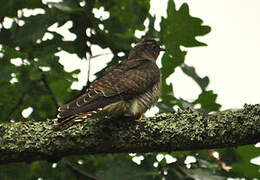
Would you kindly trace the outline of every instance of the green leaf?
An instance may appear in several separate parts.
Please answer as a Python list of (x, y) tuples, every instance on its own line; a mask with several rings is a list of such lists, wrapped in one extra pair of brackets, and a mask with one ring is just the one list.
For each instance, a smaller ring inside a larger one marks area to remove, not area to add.
[(164, 104), (170, 107), (172, 106), (174, 97), (173, 95), (173, 91), (172, 84), (169, 84), (169, 85), (165, 82), (167, 81), (162, 81), (162, 92), (163, 92), (161, 96), (162, 101), (163, 99), (163, 104)]
[(33, 69), (30, 74), (29, 78), (31, 79), (29, 80), (35, 81), (36, 80), (40, 80), (42, 77), (42, 72), (41, 72), (37, 69)]
[(226, 153), (224, 150), (220, 151), (220, 156), (223, 157), (224, 161), (226, 160), (229, 166), (230, 164), (232, 167), (231, 173), (237, 176), (245, 177), (250, 178), (255, 178), (259, 177), (259, 174), (260, 166), (250, 163), (250, 160), (254, 158), (259, 156), (260, 152), (260, 148), (258, 146), (258, 148), (253, 145), (249, 145), (245, 146), (241, 146), (237, 148), (229, 148), (229, 151), (226, 150)]
[(216, 103), (217, 94), (214, 94), (212, 90), (208, 91), (204, 91), (200, 94), (198, 99), (193, 102), (195, 104), (199, 104), (201, 105), (201, 109), (207, 112), (216, 111), (218, 111), (220, 109), (221, 105)]
[(38, 106), (36, 110), (40, 109), (39, 110), (41, 111), (38, 112), (41, 117), (40, 119), (44, 119), (48, 117), (55, 116), (56, 114), (56, 106), (54, 102), (53, 101), (50, 96), (41, 96), (39, 99), (37, 106)]
[(8, 46), (5, 46), (4, 44), (2, 51), (6, 57), (10, 59), (14, 58), (18, 58), (19, 57), (23, 59), (25, 59), (29, 56), (27, 54), (19, 51), (15, 49)]
[(25, 20), (25, 26), (24, 24), (23, 28), (19, 28), (17, 32), (12, 34), (12, 38), (20, 45), (25, 45), (23, 44), (31, 43), (36, 44), (36, 40), (40, 39), (41, 40), (48, 27), (52, 24), (53, 21), (50, 19), (49, 14), (38, 14), (38, 15), (27, 17), (29, 18), (23, 18), (24, 22)]
[(104, 6), (105, 10), (110, 12), (110, 18), (105, 21), (105, 26), (107, 26), (108, 30), (113, 30), (113, 31), (121, 34), (122, 33), (128, 31), (132, 31), (133, 34), (135, 29), (137, 29), (141, 30), (145, 28), (144, 27), (143, 23), (146, 18), (146, 15), (147, 17), (150, 6), (150, 1), (148, 0), (139, 1), (137, 0), (128, 1), (114, 0), (113, 3), (109, 1), (104, 1), (102, 2), (102, 6)]
[(202, 91), (206, 91), (205, 90), (209, 83), (209, 78), (206, 76), (202, 78), (200, 77), (199, 76), (196, 72), (194, 67), (186, 65), (187, 64), (183, 64), (181, 67), (182, 71), (187, 75), (191, 77), (200, 87)]
[(182, 98), (174, 98), (174, 104), (176, 104), (180, 107), (185, 108), (189, 108), (194, 109), (194, 104), (193, 103), (186, 100)]
[(76, 1), (70, 1), (66, 0), (68, 1), (63, 1), (58, 3), (52, 2), (48, 2), (48, 5), (50, 5), (58, 9), (67, 13), (79, 13), (84, 12), (83, 8), (79, 8), (77, 5)]
[[(3, 80), (0, 79), (0, 110), (1, 108), (0, 115), (0, 122), (8, 122), (12, 119), (15, 119), (16, 121), (16, 117), (22, 118), (21, 117), (21, 113), (20, 115), (21, 107), (17, 107), (18, 102), (19, 103), (21, 96), (17, 83), (13, 84), (10, 83), (10, 82)], [(20, 114), (15, 114), (15, 110), (19, 113)]]
[(1, 164), (0, 167), (0, 179), (7, 180), (19, 179), (20, 180), (32, 180), (40, 178), (45, 179), (51, 180), (64, 179), (75, 179), (75, 175), (70, 171), (68, 169), (64, 163), (59, 162), (57, 163), (57, 167), (53, 168), (51, 163), (43, 161), (34, 161), (36, 162), (28, 163), (19, 163)]
[(68, 91), (72, 83), (68, 81), (65, 79), (58, 79), (50, 77), (48, 77), (49, 81), (50, 88), (51, 88), (55, 96), (55, 98), (56, 96), (63, 105), (66, 101), (68, 101), (68, 92), (70, 91)]
[[(210, 32), (210, 28), (207, 26), (202, 26), (202, 21), (201, 19), (190, 16), (189, 11), (188, 5), (184, 3), (178, 11), (173, 1), (169, 0), (167, 12), (167, 18), (162, 18), (161, 24), (161, 30), (159, 33), (160, 41), (164, 44), (166, 48), (166, 52), (162, 59), (162, 66), (161, 70), (162, 76), (162, 98), (163, 102), (167, 105), (173, 106), (174, 97), (170, 97), (169, 94), (173, 94), (171, 85), (167, 85), (165, 81), (174, 72), (176, 67), (180, 66), (184, 63), (185, 57), (187, 52), (181, 50), (181, 46), (189, 47), (193, 47), (207, 45), (203, 43), (196, 40), (196, 37), (204, 35)], [(202, 86), (204, 87), (206, 83), (206, 79), (205, 79)]]
[(188, 175), (191, 178), (195, 180), (221, 180), (225, 179), (224, 177), (217, 175), (214, 174), (211, 170), (203, 168), (198, 168), (194, 169), (183, 169)]
[(4, 3), (0, 3), (2, 4), (0, 7), (0, 17), (6, 17), (4, 16), (12, 17), (16, 17), (17, 15), (17, 11), (24, 8), (32, 9), (37, 8), (43, 8), (43, 5), (41, 0), (27, 0), (23, 1), (17, 0), (9, 0)]
[(107, 169), (103, 170), (97, 172), (96, 176), (101, 178), (105, 180), (131, 180), (135, 179), (150, 180), (152, 176), (154, 176), (156, 173), (154, 171), (150, 171), (150, 172), (141, 168), (141, 167), (131, 161), (131, 159), (130, 159), (125, 156), (121, 155), (122, 156), (118, 156), (114, 159), (108, 162), (107, 163)]
[(161, 39), (165, 42), (171, 43), (174, 47), (174, 44), (182, 45), (186, 47), (205, 46), (206, 44), (198, 41), (194, 38), (197, 36), (201, 36), (206, 34), (210, 32), (210, 27), (208, 26), (202, 26), (203, 21), (201, 19), (190, 16), (189, 11), (188, 5), (186, 3), (182, 4), (182, 5), (179, 10), (176, 10), (176, 9), (175, 5), (172, 0), (169, 0), (167, 13), (168, 15), (167, 19), (162, 18), (161, 25)]
[(10, 81), (12, 77), (11, 76), (12, 73), (16, 73), (17, 69), (16, 66), (10, 63), (10, 60), (5, 57), (1, 58), (0, 59), (0, 80), (6, 81), (8, 84), (9, 82)]
[(149, 23), (149, 25), (147, 33), (146, 32), (145, 37), (149, 37), (153, 38), (151, 37), (155, 38), (158, 37), (158, 33), (160, 33), (155, 29), (154, 25), (155, 27), (155, 22), (156, 18), (154, 15), (154, 17), (150, 15), (148, 15)]

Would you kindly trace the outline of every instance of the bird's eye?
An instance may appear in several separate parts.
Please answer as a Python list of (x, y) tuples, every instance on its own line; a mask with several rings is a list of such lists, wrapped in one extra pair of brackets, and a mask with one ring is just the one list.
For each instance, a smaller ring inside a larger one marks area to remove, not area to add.
[(153, 45), (153, 49), (156, 50), (157, 48), (157, 46), (155, 45)]

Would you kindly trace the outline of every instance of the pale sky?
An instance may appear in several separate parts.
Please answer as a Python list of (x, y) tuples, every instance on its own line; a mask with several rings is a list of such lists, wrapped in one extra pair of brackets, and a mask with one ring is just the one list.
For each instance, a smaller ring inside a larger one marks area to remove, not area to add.
[[(203, 76), (207, 75), (210, 79), (209, 89), (211, 89), (218, 94), (217, 102), (223, 105), (221, 109), (237, 108), (241, 108), (244, 103), (260, 103), (260, 86), (258, 78), (260, 77), (260, 10), (260, 0), (217, 0), (213, 1), (205, 0), (188, 1), (178, 0), (179, 4), (182, 2), (188, 2), (190, 9), (191, 16), (199, 17), (203, 20), (205, 25), (211, 26), (212, 30), (208, 35), (198, 39), (208, 44), (208, 47), (202, 47), (189, 49), (186, 58), (186, 63), (195, 66), (198, 73)], [(173, 77), (173, 81), (175, 85), (175, 94), (184, 98), (191, 99), (195, 99), (200, 88), (193, 89), (194, 93), (189, 91), (191, 86), (194, 87), (194, 83), (182, 83), (182, 77), (180, 69)]]

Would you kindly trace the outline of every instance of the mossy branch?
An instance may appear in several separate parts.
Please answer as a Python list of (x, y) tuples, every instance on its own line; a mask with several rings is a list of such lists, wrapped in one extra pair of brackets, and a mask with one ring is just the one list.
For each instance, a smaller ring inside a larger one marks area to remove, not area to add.
[(70, 155), (83, 154), (111, 153), (128, 152), (147, 152), (162, 151), (169, 152), (179, 150), (191, 150), (230, 147), (256, 143), (260, 141), (260, 105), (245, 105), (244, 109), (233, 112), (231, 111), (220, 112), (209, 115), (205, 115), (189, 109), (181, 110), (174, 113), (163, 113), (151, 118), (146, 118), (140, 122), (121, 119), (87, 119), (84, 123), (75, 125), (65, 130), (59, 131), (51, 132), (54, 125), (52, 119), (45, 122), (31, 122), (33, 121), (4, 124), (0, 124), (0, 163), (41, 160), (56, 161), (63, 157)]

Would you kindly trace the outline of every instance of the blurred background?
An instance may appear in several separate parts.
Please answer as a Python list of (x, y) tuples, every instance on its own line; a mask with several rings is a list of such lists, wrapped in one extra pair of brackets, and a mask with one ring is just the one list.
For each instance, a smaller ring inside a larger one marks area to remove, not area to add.
[[(259, 76), (260, 56), (258, 52), (260, 37), (259, 10), (260, 4), (258, 0), (247, 1), (243, 0), (218, 1), (150, 0), (141, 1), (135, 0), (113, 0), (109, 1), (101, 0), (66, 0), (62, 1), (52, 0), (39, 0), (27, 1), (11, 0), (7, 1), (0, 0), (2, 5), (0, 9), (0, 115), (1, 123), (9, 123), (28, 120), (39, 121), (55, 117), (58, 106), (80, 95), (95, 78), (101, 75), (106, 67), (124, 60), (132, 46), (144, 37), (152, 37), (158, 40), (166, 47), (167, 51), (158, 58), (157, 64), (161, 68), (163, 83), (163, 93), (158, 105), (147, 112), (145, 116), (152, 116), (159, 112), (169, 112), (180, 108), (189, 107), (205, 113), (236, 108), (242, 108), (245, 103), (254, 104), (260, 101), (258, 94), (260, 87), (257, 80)], [(79, 172), (83, 171), (98, 179), (258, 179), (260, 175), (260, 154), (259, 145), (234, 148), (216, 149), (213, 154), (232, 168), (229, 172), (218, 166), (205, 151), (187, 151), (167, 153), (87, 155), (83, 156), (67, 157), (57, 163), (35, 162), (29, 164), (21, 163), (14, 163), (6, 165), (0, 165), (0, 179), (53, 179), (92, 179)]]

